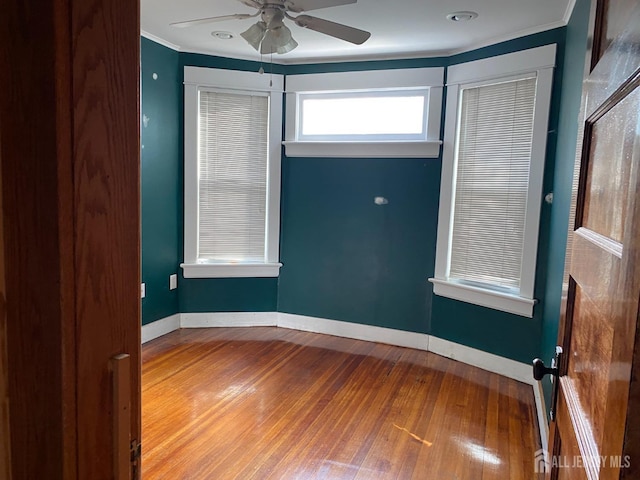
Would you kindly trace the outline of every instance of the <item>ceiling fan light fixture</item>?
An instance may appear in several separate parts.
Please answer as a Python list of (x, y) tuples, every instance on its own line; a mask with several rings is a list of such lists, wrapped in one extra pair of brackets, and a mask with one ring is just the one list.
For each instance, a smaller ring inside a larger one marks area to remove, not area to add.
[(283, 54), (295, 49), (299, 44), (294, 40), (290, 29), (283, 25), (281, 25), (274, 28), (269, 28), (265, 34), (260, 47), (260, 52), (263, 54), (269, 54), (274, 53)]
[(291, 38), (286, 44), (280, 47), (275, 51), (279, 54), (282, 54), (290, 52), (298, 46), (298, 44), (295, 40), (295, 39)]
[(240, 34), (256, 51), (260, 51), (260, 45), (264, 38), (267, 31), (266, 23), (260, 21), (253, 25), (248, 29)]

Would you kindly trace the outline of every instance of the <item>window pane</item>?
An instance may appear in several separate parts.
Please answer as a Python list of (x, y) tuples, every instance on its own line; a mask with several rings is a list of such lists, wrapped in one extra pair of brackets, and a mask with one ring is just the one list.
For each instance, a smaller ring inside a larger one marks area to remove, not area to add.
[(532, 140), (536, 82), (535, 77), (462, 90), (457, 144), (455, 197), (449, 277), (455, 279), (486, 284), (519, 291), (520, 283)]
[(268, 97), (200, 91), (199, 137), (199, 213), (198, 218), (199, 236), (198, 259), (230, 261), (265, 261), (265, 238), (268, 138)]
[(388, 96), (376, 95), (347, 97), (303, 98), (302, 103), (302, 124), (301, 131), (303, 136), (382, 135), (424, 135), (425, 94), (405, 96), (392, 95)]

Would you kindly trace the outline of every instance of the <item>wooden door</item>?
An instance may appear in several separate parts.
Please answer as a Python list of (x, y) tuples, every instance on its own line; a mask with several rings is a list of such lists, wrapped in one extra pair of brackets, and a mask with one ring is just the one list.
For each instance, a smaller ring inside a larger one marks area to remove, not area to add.
[(140, 438), (140, 271), (139, 78), (140, 53), (139, 0), (1, 0), (0, 5), (0, 132), (4, 241), (4, 273), (6, 280), (6, 319), (11, 470), (13, 479), (82, 480), (131, 479), (131, 442)]
[[(11, 480), (10, 457), (9, 406), (8, 381), (8, 376), (6, 332), (6, 299), (4, 250), (2, 222), (0, 221), (0, 479), (7, 480)], [(2, 216), (2, 184), (1, 157), (0, 160), (0, 220)]]
[(597, 479), (640, 478), (640, 356), (638, 340), (638, 324), (640, 287), (640, 0), (618, 0), (614, 1), (594, 1), (592, 9), (592, 47), (587, 59), (590, 66), (583, 85), (583, 97), (580, 121), (583, 125), (579, 157), (579, 177), (574, 229), (569, 242), (569, 288), (566, 309), (559, 336), (559, 343), (563, 350), (557, 392), (557, 404), (550, 432), (550, 478), (555, 479)]

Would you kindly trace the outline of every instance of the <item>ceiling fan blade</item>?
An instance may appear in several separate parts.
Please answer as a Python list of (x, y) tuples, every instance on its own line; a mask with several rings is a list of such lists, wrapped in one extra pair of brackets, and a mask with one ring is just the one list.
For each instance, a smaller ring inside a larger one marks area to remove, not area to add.
[(293, 20), (298, 26), (309, 29), (337, 38), (341, 39), (354, 44), (361, 45), (371, 36), (371, 33), (363, 30), (319, 18), (306, 15), (300, 15)]
[(263, 6), (264, 5), (256, 0), (237, 0), (240, 2), (246, 5), (254, 8), (261, 9)]
[(344, 5), (356, 3), (358, 0), (285, 0), (284, 4), (287, 9), (293, 12), (300, 12), (313, 10)]
[(171, 23), (170, 25), (177, 28), (182, 28), (189, 27), (197, 25), (210, 23), (228, 20), (239, 19), (244, 19), (251, 18), (257, 16), (257, 14), (231, 14), (233, 15), (228, 15), (212, 17), (180, 22)]

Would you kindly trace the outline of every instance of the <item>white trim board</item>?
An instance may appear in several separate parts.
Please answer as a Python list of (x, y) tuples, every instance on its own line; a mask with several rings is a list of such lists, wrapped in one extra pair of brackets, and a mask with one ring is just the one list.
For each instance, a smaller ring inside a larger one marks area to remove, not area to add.
[(181, 313), (143, 326), (143, 343), (159, 336), (181, 328), (241, 327), (262, 326), (273, 326), (388, 344), (427, 351), (471, 365), (534, 386), (536, 383), (532, 376), (531, 366), (506, 358), (426, 334), (362, 324), (280, 312), (213, 312), (209, 313)]
[(534, 382), (533, 386), (533, 390), (536, 408), (541, 445), (543, 450), (548, 451), (549, 426), (547, 420), (547, 412), (542, 384), (541, 382)]
[(354, 323), (278, 312), (278, 327), (331, 335), (342, 337), (387, 344), (427, 351), (429, 343), (429, 335), (420, 333), (410, 332), (382, 327)]
[(521, 382), (529, 385), (533, 385), (534, 380), (532, 376), (532, 367), (526, 364), (446, 340), (431, 335), (429, 343), (429, 351), (445, 357), (489, 371)]
[(157, 36), (143, 30), (141, 30), (140, 35), (145, 38), (170, 49), (178, 52), (181, 51), (180, 47)]
[(213, 313), (181, 313), (180, 328), (201, 328), (224, 327), (242, 327), (265, 326), (278, 326), (277, 323), (278, 312), (217, 312)]
[(159, 337), (165, 335), (181, 328), (181, 314), (178, 313), (161, 319), (142, 326), (141, 331), (141, 336), (142, 344), (146, 343)]

